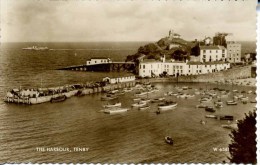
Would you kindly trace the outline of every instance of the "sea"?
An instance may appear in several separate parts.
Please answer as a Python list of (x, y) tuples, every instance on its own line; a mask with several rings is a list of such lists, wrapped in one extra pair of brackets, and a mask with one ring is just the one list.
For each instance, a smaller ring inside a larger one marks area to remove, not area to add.
[[(228, 122), (213, 119), (205, 118), (205, 114), (212, 114), (196, 107), (200, 96), (187, 99), (183, 99), (172, 96), (163, 96), (166, 92), (173, 91), (178, 87), (188, 86), (192, 88), (184, 92), (194, 93), (195, 89), (208, 89), (216, 87), (232, 90), (233, 89), (249, 91), (255, 91), (255, 87), (234, 86), (203, 83), (153, 83), (160, 91), (145, 97), (151, 98), (164, 97), (178, 102), (178, 107), (170, 111), (158, 115), (154, 112), (158, 109), (156, 104), (151, 104), (151, 109), (142, 111), (130, 107), (133, 103), (134, 91), (121, 96), (118, 101), (122, 102), (122, 107), (130, 108), (128, 112), (116, 115), (102, 114), (103, 105), (109, 103), (100, 100), (102, 94), (93, 94), (80, 97), (72, 97), (63, 102), (55, 103), (47, 103), (36, 105), (26, 105), (8, 104), (0, 99), (0, 163), (217, 163), (228, 162), (229, 153), (228, 146), (231, 142), (230, 134), (231, 130), (220, 127)], [(124, 61), (127, 55), (136, 54), (138, 47), (149, 42), (89, 42), (85, 43), (1, 43), (0, 50), (0, 97), (3, 98), (8, 90), (15, 88), (33, 88), (62, 86), (60, 85), (83, 83), (91, 81), (100, 81), (104, 77), (121, 75), (125, 73), (111, 72), (87, 72), (56, 70), (62, 67), (85, 64), (86, 60), (92, 57), (107, 57), (115, 61)], [(253, 110), (256, 104), (252, 103), (244, 104), (239, 102), (237, 106), (225, 106), (215, 111), (216, 115), (233, 115), (236, 120), (244, 119), (245, 114)], [(255, 42), (242, 42), (242, 52), (255, 52)], [(46, 46), (52, 50), (46, 51), (27, 51), (21, 48), (32, 46)], [(163, 140), (166, 135), (172, 136), (174, 140), (174, 145), (169, 145)], [(247, 94), (250, 100), (255, 100), (256, 94)], [(207, 121), (205, 125), (200, 124), (201, 120)], [(231, 100), (231, 95), (222, 101)]]

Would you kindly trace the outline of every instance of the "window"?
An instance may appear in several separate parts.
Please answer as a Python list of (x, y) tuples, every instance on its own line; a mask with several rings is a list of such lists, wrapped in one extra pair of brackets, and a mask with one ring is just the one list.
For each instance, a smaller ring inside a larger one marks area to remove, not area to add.
[(141, 69), (141, 65), (140, 64), (139, 69)]
[(218, 50), (216, 50), (216, 53), (218, 53)]
[(222, 53), (225, 53), (225, 50), (223, 48)]
[(206, 58), (206, 55), (203, 55), (203, 58)]
[(203, 53), (206, 53), (206, 50), (203, 50)]
[(211, 49), (209, 52), (211, 53)]
[(97, 61), (94, 62), (97, 63)]
[(104, 60), (101, 60), (101, 64), (103, 61)]
[(198, 64), (197, 67), (198, 69)]
[(151, 69), (153, 65), (151, 63)]
[(143, 65), (143, 69), (145, 69), (145, 65)]
[(190, 69), (190, 64), (189, 67)]
[(180, 69), (182, 69), (182, 66), (180, 66)]
[(190, 70), (189, 71), (190, 73)]

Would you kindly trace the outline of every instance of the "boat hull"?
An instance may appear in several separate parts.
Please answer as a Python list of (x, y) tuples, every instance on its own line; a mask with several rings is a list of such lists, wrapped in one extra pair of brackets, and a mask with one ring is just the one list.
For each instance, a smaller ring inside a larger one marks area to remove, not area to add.
[(164, 111), (171, 110), (176, 107), (177, 107), (177, 104), (173, 104), (173, 105), (162, 106), (158, 106), (158, 108), (160, 111)]

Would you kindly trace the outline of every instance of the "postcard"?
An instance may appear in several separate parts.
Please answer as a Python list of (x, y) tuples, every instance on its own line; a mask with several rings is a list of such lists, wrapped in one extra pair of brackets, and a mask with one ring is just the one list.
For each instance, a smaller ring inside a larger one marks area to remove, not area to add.
[(247, 0), (108, 0), (0, 0), (0, 116), (0, 163), (136, 163), (244, 163), (257, 163), (256, 108), (256, 86), (257, 1)]

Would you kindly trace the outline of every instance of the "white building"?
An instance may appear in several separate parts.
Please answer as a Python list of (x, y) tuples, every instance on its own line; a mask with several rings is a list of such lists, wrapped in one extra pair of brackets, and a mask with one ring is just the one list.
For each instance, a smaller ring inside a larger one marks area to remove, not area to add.
[(227, 59), (230, 63), (234, 63), (241, 62), (241, 44), (233, 41), (228, 41), (227, 44)]
[(92, 65), (106, 63), (111, 63), (112, 62), (111, 59), (107, 58), (99, 57), (101, 58), (92, 58), (86, 61), (86, 65)]
[(127, 75), (129, 76), (115, 77), (107, 77), (103, 78), (103, 80), (101, 81), (107, 82), (111, 84), (119, 83), (128, 82), (135, 81), (135, 76), (133, 75)]
[(225, 62), (221, 61), (209, 62), (191, 62), (171, 61), (167, 61), (145, 60), (139, 64), (139, 76), (142, 77), (156, 77), (160, 75), (161, 74), (166, 74), (172, 76), (193, 75), (204, 74), (216, 72), (230, 68), (230, 63)]
[(206, 62), (223, 61), (227, 61), (227, 51), (225, 47), (223, 46), (200, 46), (200, 62)]

